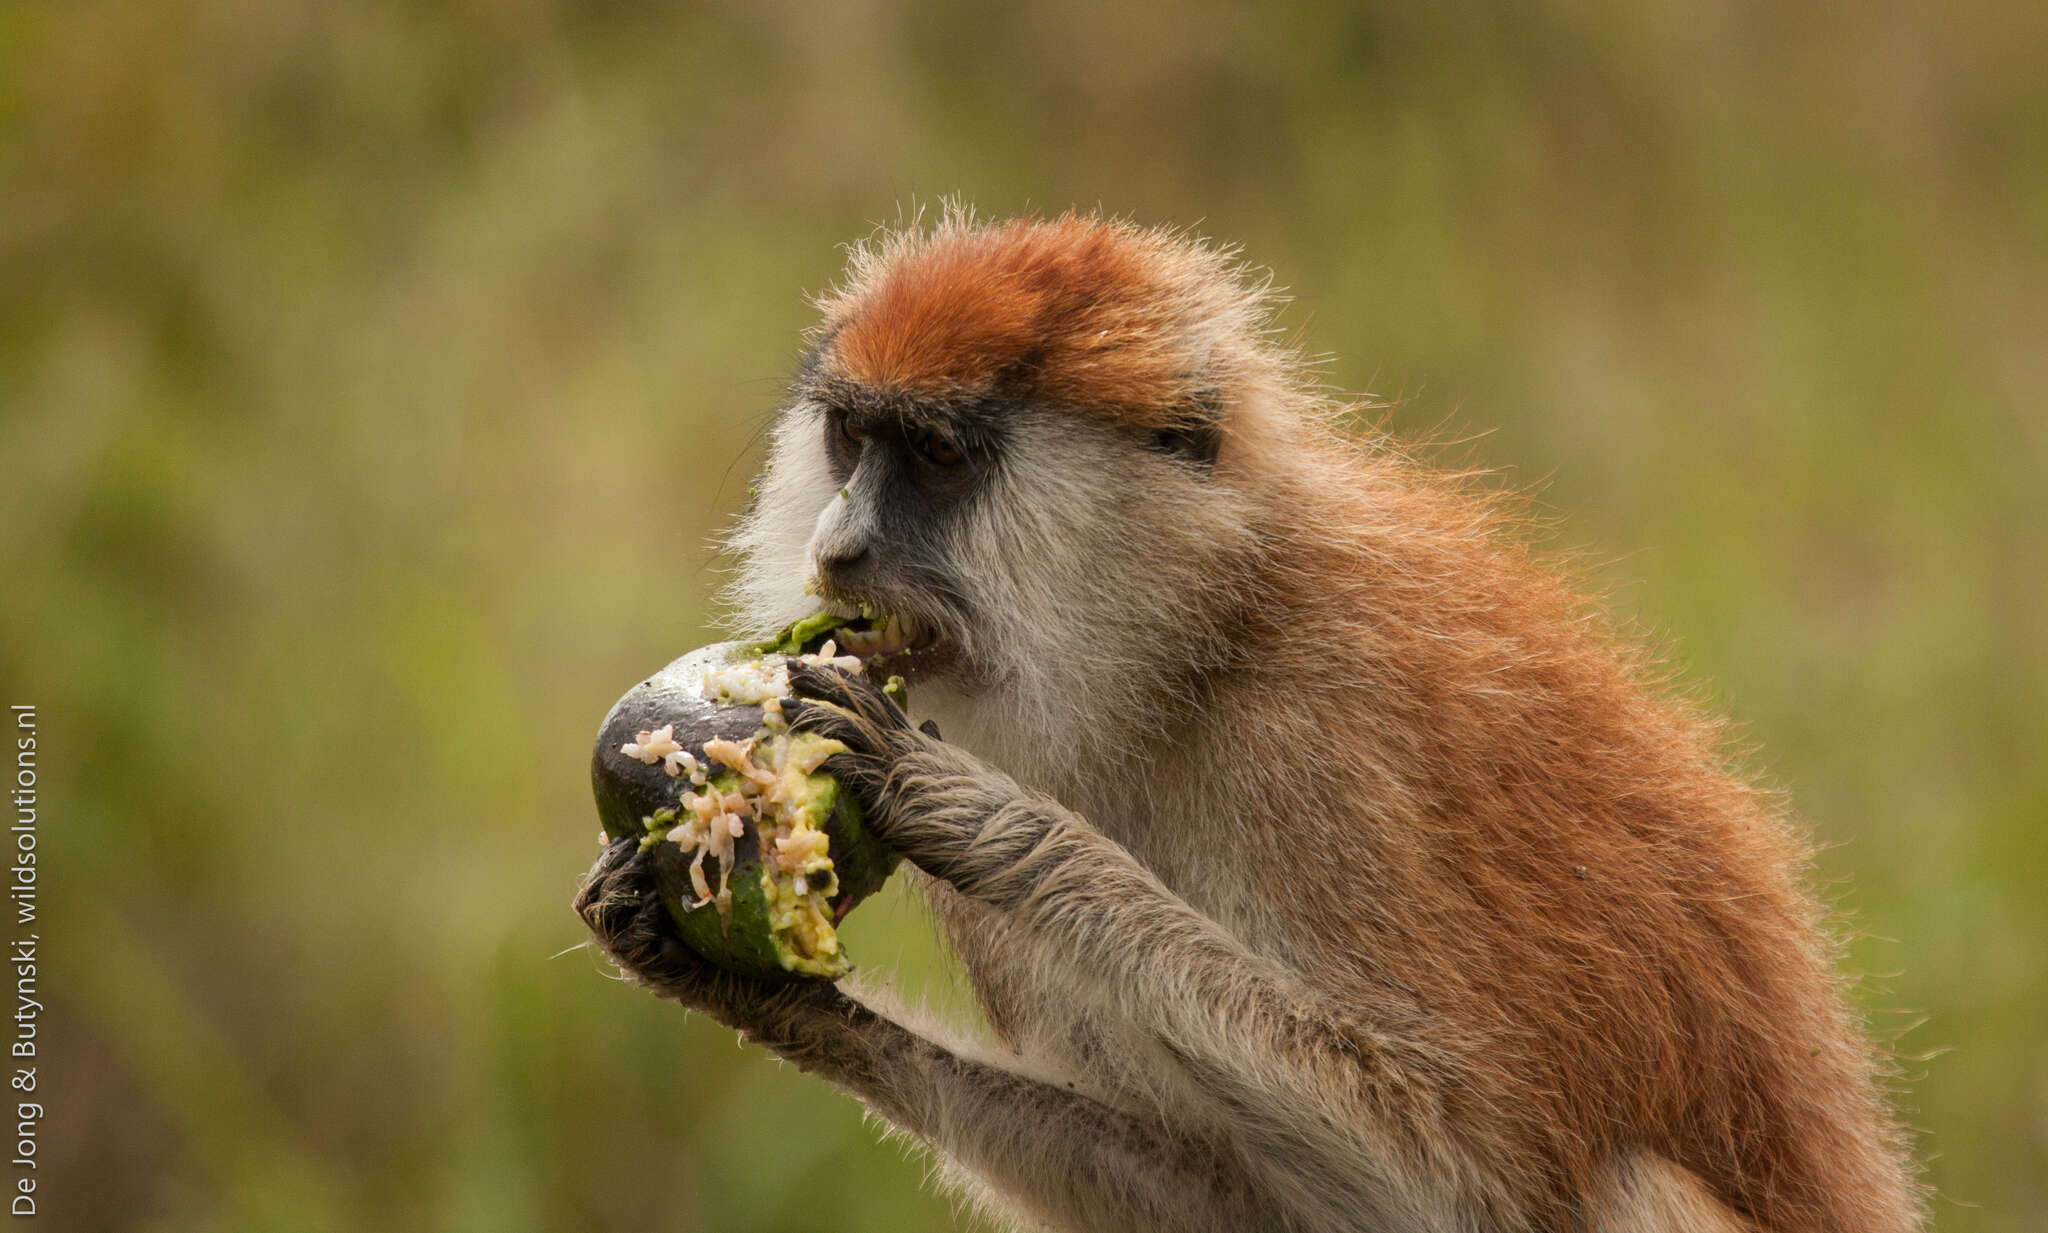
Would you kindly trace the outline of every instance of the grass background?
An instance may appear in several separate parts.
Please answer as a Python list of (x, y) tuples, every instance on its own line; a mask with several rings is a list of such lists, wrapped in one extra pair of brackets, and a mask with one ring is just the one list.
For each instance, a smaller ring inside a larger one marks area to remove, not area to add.
[[(916, 1157), (877, 1142), (849, 1101), (602, 975), (566, 902), (595, 845), (584, 763), (598, 717), (643, 672), (711, 635), (712, 534), (739, 506), (813, 291), (835, 277), (841, 243), (949, 193), (994, 213), (1080, 204), (1237, 240), (1296, 297), (1286, 319), (1340, 388), (1399, 398), (1397, 428), (1477, 440), (1459, 451), (1542, 493), (1564, 544), (1587, 547), (1616, 600), (1738, 719), (1827, 845), (1820, 869), (1863, 932), (1852, 954), (1885, 1031), (1906, 1026), (1910, 1095), (1943, 1231), (2015, 1233), (2048, 1224), (2048, 655), (2048, 8), (2023, 0), (1845, 7), (1645, 3), (1403, 8), (949, 4), (313, 3), (115, 0), (0, 6), (0, 690), (41, 710), (45, 1121), (38, 1171), (46, 1216), (75, 1230), (905, 1230), (948, 1224)], [(960, 996), (915, 906), (892, 895), (853, 918), (854, 953), (944, 1001)]]

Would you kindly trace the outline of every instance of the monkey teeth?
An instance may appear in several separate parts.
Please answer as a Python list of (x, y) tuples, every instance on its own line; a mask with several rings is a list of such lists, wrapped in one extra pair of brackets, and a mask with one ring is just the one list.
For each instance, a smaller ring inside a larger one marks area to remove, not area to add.
[(912, 618), (899, 614), (891, 614), (877, 628), (865, 630), (842, 629), (836, 633), (837, 641), (846, 652), (862, 657), (889, 655), (920, 647), (929, 641), (928, 633)]

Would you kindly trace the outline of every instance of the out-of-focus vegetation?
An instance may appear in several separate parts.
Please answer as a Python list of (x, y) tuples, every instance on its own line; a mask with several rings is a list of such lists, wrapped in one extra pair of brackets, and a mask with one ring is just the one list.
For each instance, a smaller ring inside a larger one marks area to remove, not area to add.
[[(1297, 296), (1288, 320), (1337, 386), (1400, 398), (1396, 428), (1480, 440), (1458, 450), (1541, 490), (1565, 545), (1589, 545), (1618, 601), (1736, 716), (1827, 845), (1819, 870), (1857, 920), (1866, 1002), (1916, 1059), (1905, 1064), (1942, 1230), (2016, 1233), (2048, 1222), (2048, 498), (2048, 8), (2031, 2), (1842, 7), (1614, 2), (1468, 8), (1196, 5), (1170, 14), (1091, 4), (339, 4), (118, 1), (0, 7), (0, 686), (42, 710), (46, 896), (43, 1211), (71, 1230), (897, 1230), (948, 1224), (916, 1157), (880, 1143), (849, 1101), (622, 984), (584, 953), (566, 899), (597, 844), (584, 770), (594, 725), (619, 691), (712, 631), (713, 533), (738, 508), (812, 291), (834, 278), (841, 243), (949, 193), (996, 212), (1081, 204), (1237, 240)], [(852, 920), (857, 957), (958, 1002), (916, 906), (890, 896)]]

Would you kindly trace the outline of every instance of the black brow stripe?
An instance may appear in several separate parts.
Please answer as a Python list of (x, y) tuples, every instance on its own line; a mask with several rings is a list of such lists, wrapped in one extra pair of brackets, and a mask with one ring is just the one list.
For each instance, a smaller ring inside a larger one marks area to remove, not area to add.
[(1000, 434), (1000, 426), (1024, 409), (1022, 404), (1012, 399), (989, 396), (942, 399), (878, 390), (841, 377), (820, 375), (799, 383), (799, 393), (810, 401), (842, 412), (867, 425), (885, 423), (909, 432), (928, 431), (971, 444), (988, 444)]

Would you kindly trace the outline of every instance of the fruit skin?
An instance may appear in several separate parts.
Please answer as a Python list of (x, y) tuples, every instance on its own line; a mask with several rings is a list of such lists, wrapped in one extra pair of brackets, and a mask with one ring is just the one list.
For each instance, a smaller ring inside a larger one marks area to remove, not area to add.
[[(702, 753), (706, 740), (745, 741), (763, 731), (765, 715), (760, 706), (718, 703), (702, 697), (703, 676), (715, 667), (757, 657), (758, 646), (729, 642), (705, 646), (677, 659), (621, 697), (601, 724), (591, 764), (593, 791), (601, 823), (609, 841), (640, 840), (665, 830), (656, 815), (672, 815), (689, 779), (669, 776), (661, 762), (645, 763), (620, 751), (640, 733), (673, 724), (673, 738), (711, 771), (718, 767)], [(836, 963), (795, 960), (775, 944), (760, 876), (759, 845), (753, 821), (747, 820), (745, 833), (735, 841), (735, 867), (726, 884), (732, 892), (730, 920), (709, 905), (690, 907), (696, 898), (687, 872), (691, 858), (670, 842), (643, 843), (638, 859), (652, 862), (656, 885), (679, 938), (706, 959), (733, 972), (834, 978), (848, 969), (841, 951)], [(833, 924), (884, 883), (898, 860), (866, 832), (858, 803), (850, 793), (836, 793), (822, 828), (828, 836), (839, 891), (831, 901)], [(713, 887), (719, 883), (716, 857), (706, 859), (705, 872)]]

